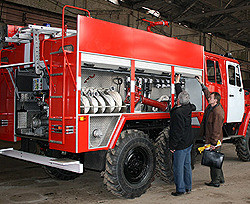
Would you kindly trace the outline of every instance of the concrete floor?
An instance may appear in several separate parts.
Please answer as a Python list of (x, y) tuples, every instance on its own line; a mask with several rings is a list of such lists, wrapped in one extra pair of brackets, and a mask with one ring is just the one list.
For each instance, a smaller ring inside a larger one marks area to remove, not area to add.
[[(194, 204), (207, 203), (218, 203), (222, 204), (239, 203), (250, 203), (250, 162), (243, 162), (239, 161), (235, 152), (235, 147), (230, 144), (224, 144), (223, 151), (226, 155), (225, 162), (223, 167), (225, 176), (226, 183), (219, 188), (205, 186), (203, 183), (209, 181), (209, 168), (200, 165), (200, 161), (197, 162), (193, 175), (193, 190), (191, 194), (178, 197), (177, 198), (170, 195), (175, 189), (175, 185), (168, 185), (156, 177), (151, 187), (147, 192), (140, 197), (132, 200), (127, 200), (122, 198), (118, 198), (114, 196), (106, 190), (99, 172), (94, 172), (88, 171), (78, 178), (71, 181), (62, 181), (53, 179), (47, 176), (41, 166), (34, 164), (0, 156), (0, 204), (19, 203), (42, 203), (47, 204), (52, 203), (109, 203), (113, 204), (134, 203), (138, 204), (141, 203), (145, 204), (158, 203), (190, 203)], [(8, 145), (4, 143), (0, 147)]]

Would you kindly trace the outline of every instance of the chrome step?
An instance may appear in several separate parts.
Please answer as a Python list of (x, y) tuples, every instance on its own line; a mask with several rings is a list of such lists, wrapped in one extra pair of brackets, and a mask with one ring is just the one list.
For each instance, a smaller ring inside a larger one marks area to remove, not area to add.
[(6, 149), (1, 149), (0, 151), (0, 155), (6, 156), (10, 157), (27, 161), (32, 162), (39, 164), (56, 168), (77, 173), (83, 173), (83, 163), (82, 165), (79, 161), (68, 159), (69, 158), (61, 159), (63, 158), (58, 159), (58, 158), (49, 157), (41, 155), (34, 154), (21, 151), (15, 150), (12, 148), (8, 148)]

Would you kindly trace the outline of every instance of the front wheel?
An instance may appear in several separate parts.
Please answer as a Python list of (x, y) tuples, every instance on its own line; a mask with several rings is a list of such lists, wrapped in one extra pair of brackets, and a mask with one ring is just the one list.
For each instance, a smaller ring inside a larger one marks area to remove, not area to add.
[(155, 152), (154, 147), (148, 137), (144, 132), (136, 130), (127, 130), (122, 132), (118, 140), (114, 149), (109, 150), (106, 157), (106, 167), (104, 177), (104, 183), (109, 191), (118, 196), (128, 198), (133, 198), (141, 196), (150, 186), (154, 175), (155, 167)]
[(249, 122), (246, 134), (246, 136), (244, 137), (239, 138), (236, 143), (236, 151), (239, 158), (241, 160), (247, 162), (245, 161), (250, 161), (250, 124)]

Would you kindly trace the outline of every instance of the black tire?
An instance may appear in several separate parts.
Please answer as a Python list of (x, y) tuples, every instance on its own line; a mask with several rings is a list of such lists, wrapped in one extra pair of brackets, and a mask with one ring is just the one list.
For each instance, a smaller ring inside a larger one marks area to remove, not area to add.
[(246, 134), (246, 136), (244, 137), (239, 138), (236, 143), (236, 151), (239, 159), (245, 162), (250, 161), (250, 124), (249, 122)]
[(196, 161), (197, 159), (198, 153), (199, 155), (198, 148), (199, 146), (197, 144), (193, 144), (191, 152), (191, 164), (192, 170), (194, 170)]
[(152, 143), (144, 132), (136, 130), (127, 130), (122, 132), (114, 148), (115, 149), (108, 150), (106, 157), (106, 167), (104, 175), (104, 183), (109, 191), (115, 195), (121, 197), (130, 198), (130, 199), (141, 196), (151, 185), (153, 179), (155, 168), (155, 151), (154, 147)]
[(167, 183), (173, 183), (174, 179), (173, 175), (172, 162), (172, 158), (173, 156), (169, 149), (169, 127), (167, 127), (160, 133), (156, 140), (155, 146), (156, 150), (156, 173), (161, 179)]
[[(82, 174), (80, 174), (76, 173), (60, 169), (47, 166), (43, 166), (43, 167), (45, 171), (51, 178), (55, 178), (61, 180), (72, 180), (76, 178)], [(63, 158), (63, 157), (60, 151), (52, 150), (46, 150), (45, 155), (51, 157), (59, 158)]]

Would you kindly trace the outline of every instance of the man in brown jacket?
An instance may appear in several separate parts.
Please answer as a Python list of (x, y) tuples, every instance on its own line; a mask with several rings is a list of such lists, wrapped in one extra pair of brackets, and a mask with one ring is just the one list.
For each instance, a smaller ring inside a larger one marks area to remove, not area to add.
[[(222, 106), (220, 103), (221, 96), (218, 92), (214, 92), (210, 93), (206, 86), (201, 81), (200, 77), (197, 77), (198, 82), (200, 83), (205, 96), (209, 103), (209, 104), (205, 110), (203, 118), (201, 125), (201, 136), (205, 137), (205, 143), (207, 144), (211, 144), (211, 145), (210, 149), (214, 150), (215, 149), (220, 152), (221, 150), (221, 146), (216, 146), (219, 139), (221, 143), (223, 139), (223, 131), (222, 129), (224, 121), (224, 111)], [(224, 183), (224, 177), (222, 169), (219, 169), (211, 167), (210, 168), (211, 183), (205, 183), (206, 185), (215, 187), (219, 187), (220, 183)]]

